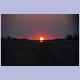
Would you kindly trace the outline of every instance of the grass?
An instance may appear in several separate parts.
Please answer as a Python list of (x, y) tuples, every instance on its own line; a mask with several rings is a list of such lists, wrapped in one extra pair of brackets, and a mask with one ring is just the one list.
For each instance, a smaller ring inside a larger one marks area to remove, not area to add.
[(38, 41), (22, 40), (9, 40), (5, 39), (7, 40), (2, 40), (1, 43), (1, 66), (37, 66), (39, 63), (40, 54), (39, 43)]
[[(39, 41), (31, 40), (14, 40), (2, 39), (1, 42), (1, 66), (38, 66), (39, 65), (40, 55), (40, 42)], [(75, 54), (78, 54), (79, 56), (79, 41), (75, 40), (60, 40), (56, 41), (49, 41), (52, 42), (54, 44), (59, 46)]]
[(69, 51), (75, 54), (79, 54), (79, 41), (77, 40), (61, 40), (57, 41), (52, 41), (52, 43), (61, 47), (68, 50)]

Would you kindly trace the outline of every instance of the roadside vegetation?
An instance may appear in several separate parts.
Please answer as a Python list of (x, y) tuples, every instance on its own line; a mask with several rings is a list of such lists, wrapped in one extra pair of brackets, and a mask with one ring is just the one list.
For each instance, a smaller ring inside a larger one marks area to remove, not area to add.
[(8, 35), (7, 39), (2, 38), (1, 41), (1, 65), (4, 66), (37, 66), (39, 63), (40, 51), (39, 47), (40, 45), (38, 41), (31, 40), (21, 39), (15, 39), (17, 38), (11, 39)]
[(65, 36), (67, 37), (64, 39), (59, 38), (61, 39), (55, 39), (51, 42), (55, 44), (56, 44), (56, 45), (68, 50), (75, 54), (78, 54), (79, 56), (79, 35), (78, 34), (74, 34), (72, 35), (70, 34)]

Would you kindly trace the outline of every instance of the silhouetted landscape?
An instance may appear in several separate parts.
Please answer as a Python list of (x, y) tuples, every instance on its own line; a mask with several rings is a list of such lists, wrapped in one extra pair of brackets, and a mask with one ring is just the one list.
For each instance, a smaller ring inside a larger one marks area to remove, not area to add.
[(2, 14), (1, 17), (1, 66), (79, 66), (79, 14)]
[[(77, 34), (72, 35), (74, 36), (71, 35), (67, 35), (65, 39), (59, 39), (49, 40), (45, 40), (42, 42), (39, 41), (41, 40), (34, 40), (22, 39), (12, 38), (11, 36), (11, 39), (8, 35), (6, 39), (4, 38), (1, 39), (1, 65), (4, 66), (79, 66), (79, 35)], [(62, 57), (58, 56), (61, 54)], [(65, 57), (66, 55), (66, 59)], [(55, 52), (56, 51), (58, 52)], [(55, 55), (56, 54), (58, 55)]]

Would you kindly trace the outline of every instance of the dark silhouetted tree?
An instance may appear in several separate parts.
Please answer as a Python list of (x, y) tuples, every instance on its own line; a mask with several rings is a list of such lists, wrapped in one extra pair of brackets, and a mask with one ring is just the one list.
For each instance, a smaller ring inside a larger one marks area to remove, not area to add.
[(7, 39), (10, 39), (10, 36), (7, 36)]
[(68, 40), (72, 40), (73, 38), (74, 37), (70, 34), (68, 35), (66, 35), (66, 39)]

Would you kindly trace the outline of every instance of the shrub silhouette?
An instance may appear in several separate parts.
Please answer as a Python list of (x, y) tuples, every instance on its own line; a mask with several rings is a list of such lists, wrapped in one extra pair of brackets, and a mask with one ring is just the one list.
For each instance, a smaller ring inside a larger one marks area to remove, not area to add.
[(7, 39), (11, 39), (10, 36), (7, 36)]
[(66, 35), (66, 39), (69, 40), (79, 40), (79, 34), (72, 34), (74, 35), (68, 34), (70, 35)]

